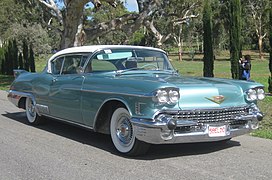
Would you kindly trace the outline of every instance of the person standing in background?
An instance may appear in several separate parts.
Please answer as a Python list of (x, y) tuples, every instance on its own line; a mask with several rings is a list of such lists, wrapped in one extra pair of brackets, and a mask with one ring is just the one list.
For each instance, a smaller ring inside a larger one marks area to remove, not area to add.
[(242, 57), (239, 61), (241, 73), (240, 74), (240, 79), (244, 80), (248, 80), (246, 81), (250, 80), (250, 76), (251, 64), (251, 56), (249, 55), (245, 55), (243, 60)]

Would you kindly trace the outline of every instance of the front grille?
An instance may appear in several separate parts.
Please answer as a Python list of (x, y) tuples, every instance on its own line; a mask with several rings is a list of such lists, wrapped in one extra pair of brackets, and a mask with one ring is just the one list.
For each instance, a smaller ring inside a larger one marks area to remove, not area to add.
[(173, 112), (166, 112), (167, 116), (177, 120), (181, 120), (192, 121), (202, 124), (209, 123), (227, 123), (231, 125), (241, 125), (246, 123), (245, 121), (237, 120), (235, 120), (235, 117), (240, 116), (246, 115), (250, 112), (248, 107), (235, 107), (237, 108), (232, 108), (212, 109), (203, 109), (189, 110), (185, 110)]

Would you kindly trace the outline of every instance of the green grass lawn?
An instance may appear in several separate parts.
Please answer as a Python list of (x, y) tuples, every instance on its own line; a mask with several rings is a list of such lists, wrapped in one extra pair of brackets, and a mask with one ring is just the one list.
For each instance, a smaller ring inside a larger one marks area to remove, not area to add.
[[(264, 112), (265, 116), (263, 120), (260, 124), (260, 128), (252, 133), (252, 135), (261, 137), (266, 138), (272, 139), (272, 96), (267, 96), (265, 100), (259, 102), (260, 109)], [(203, 72), (203, 61), (180, 61), (182, 62), (177, 61), (177, 58), (172, 58), (171, 56), (172, 61), (171, 61), (175, 68), (179, 70), (180, 74), (187, 76), (202, 76)], [(268, 87), (268, 78), (270, 74), (268, 67), (268, 59), (264, 60), (260, 61), (261, 60), (254, 59), (252, 62), (251, 79), (258, 82), (264, 84), (266, 92)], [(214, 62), (214, 73), (215, 77), (226, 78), (231, 78), (230, 67), (230, 61), (224, 61), (220, 60)], [(9, 87), (14, 78), (12, 76), (0, 75), (0, 90), (8, 90)], [(46, 62), (47, 62), (48, 56), (44, 56), (36, 60), (36, 68), (37, 72), (41, 72), (45, 66)]]

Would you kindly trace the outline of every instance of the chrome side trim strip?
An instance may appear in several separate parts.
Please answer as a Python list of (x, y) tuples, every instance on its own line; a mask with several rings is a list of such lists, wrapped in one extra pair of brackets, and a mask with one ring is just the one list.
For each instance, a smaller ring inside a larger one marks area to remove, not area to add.
[[(84, 92), (99, 93), (103, 94), (120, 95), (130, 96), (139, 97), (148, 98), (152, 97), (152, 95), (146, 94), (138, 94), (122, 93), (115, 92), (105, 91), (99, 91), (91, 90), (83, 89), (80, 91)], [(71, 88), (70, 88), (71, 90), (73, 89)]]

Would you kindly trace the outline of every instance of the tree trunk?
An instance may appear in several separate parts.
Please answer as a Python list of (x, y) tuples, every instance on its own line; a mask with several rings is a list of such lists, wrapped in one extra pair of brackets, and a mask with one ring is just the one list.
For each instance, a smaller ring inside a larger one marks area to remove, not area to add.
[(259, 57), (262, 61), (263, 59), (263, 55), (262, 51), (263, 47), (263, 37), (260, 35), (259, 34), (258, 41), (259, 53)]
[(81, 18), (83, 16), (83, 12), (84, 6), (86, 3), (86, 1), (69, 1), (65, 10), (65, 12), (63, 18), (63, 30), (61, 36), (61, 38), (60, 49), (64, 49), (68, 47), (72, 47), (74, 46), (75, 38), (76, 33), (77, 33)]
[(83, 16), (80, 20), (80, 24), (78, 25), (77, 32), (75, 36), (74, 47), (83, 46), (86, 40), (86, 34), (83, 28)]
[[(272, 8), (269, 8), (271, 9), (269, 11), (269, 42), (270, 46), (269, 55), (270, 56), (269, 59), (269, 66), (270, 76), (268, 78), (268, 90), (271, 94), (272, 92)], [(270, 1), (270, 6), (271, 7), (271, 4), (272, 6), (272, 1)]]
[(179, 61), (182, 61), (182, 45), (180, 41), (178, 44), (178, 53)]

